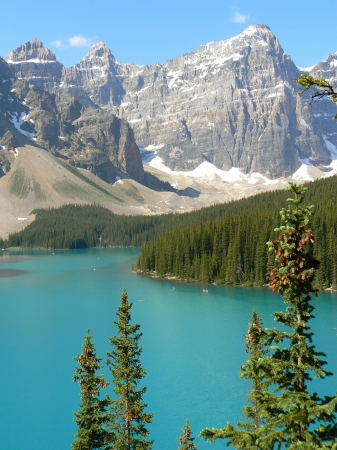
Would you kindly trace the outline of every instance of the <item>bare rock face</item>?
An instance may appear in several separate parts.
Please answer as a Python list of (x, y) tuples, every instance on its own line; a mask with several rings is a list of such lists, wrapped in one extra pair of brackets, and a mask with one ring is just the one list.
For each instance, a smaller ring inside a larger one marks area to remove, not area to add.
[[(79, 138), (84, 145), (84, 149), (87, 155), (88, 162), (97, 159), (98, 166), (95, 170), (96, 174), (110, 183), (115, 181), (117, 173), (108, 174), (107, 167), (110, 167), (110, 163), (113, 163), (114, 167), (120, 171), (127, 173), (134, 179), (139, 181), (143, 181), (144, 173), (140, 154), (138, 146), (135, 144), (133, 132), (128, 123), (105, 111), (100, 110), (86, 109), (79, 119), (73, 122), (73, 125)], [(90, 157), (91, 152), (93, 156)]]
[(301, 74), (290, 58), (283, 51), (278, 41), (267, 26), (259, 25), (249, 27), (240, 35), (226, 41), (210, 43), (191, 53), (169, 61), (165, 65), (140, 66), (118, 63), (103, 43), (96, 44), (79, 64), (70, 69), (71, 77), (67, 75), (62, 78), (64, 84), (75, 83), (83, 89), (94, 103), (127, 120), (133, 128), (138, 145), (155, 149), (166, 165), (175, 170), (190, 170), (198, 166), (204, 157), (221, 169), (240, 168), (246, 173), (259, 172), (271, 178), (290, 175), (301, 165), (300, 160), (308, 159), (313, 164), (329, 164), (330, 156), (322, 135), (317, 133), (318, 129), (310, 107), (306, 100), (297, 96), (298, 88), (292, 80)]
[[(118, 76), (118, 64), (108, 48), (101, 41), (93, 46), (80, 63), (65, 71), (62, 79), (63, 85), (63, 89), (70, 85), (74, 85), (80, 87), (87, 94), (87, 98), (95, 105), (103, 106), (108, 105), (112, 106), (111, 111), (117, 113), (118, 109), (112, 107), (119, 104), (125, 93)], [(85, 106), (91, 106), (88, 102)]]
[(10, 52), (6, 58), (7, 63), (11, 65), (16, 77), (20, 79), (27, 79), (31, 85), (40, 90), (52, 90), (55, 84), (58, 85), (61, 75), (62, 77), (63, 65), (56, 61), (55, 54), (48, 49), (44, 47), (42, 43), (36, 39), (31, 40), (17, 49)]
[[(32, 75), (28, 70), (23, 77), (15, 80), (12, 71), (13, 67), (18, 68), (20, 64), (15, 64), (21, 57), (39, 59), (35, 64), (35, 69), (41, 74), (46, 66), (43, 58), (52, 58), (49, 52), (44, 50), (40, 42), (35, 40), (10, 54), (15, 63), (11, 63), (11, 68), (4, 60), (0, 60), (0, 159), (0, 177), (8, 172), (15, 157), (15, 147), (24, 144), (28, 138), (57, 156), (64, 158), (77, 167), (85, 168), (110, 183), (116, 182), (116, 177), (130, 177), (140, 182), (144, 182), (144, 172), (139, 150), (135, 142), (133, 132), (128, 123), (109, 112), (85, 107), (67, 90), (58, 89), (57, 93), (39, 89), (50, 87), (50, 78), (44, 76), (45, 83), (37, 86), (30, 82), (35, 79), (36, 70)], [(22, 61), (22, 65), (25, 69), (30, 68)]]
[[(8, 55), (7, 60), (14, 74), (28, 82), (32, 86), (42, 88), (55, 96), (57, 114), (62, 115), (59, 133), (70, 133), (69, 123), (81, 123), (80, 106), (97, 110), (101, 109), (129, 122), (138, 145), (155, 150), (167, 166), (174, 170), (193, 170), (205, 158), (221, 169), (239, 168), (245, 173), (259, 172), (271, 178), (290, 175), (295, 172), (303, 161), (313, 165), (328, 165), (331, 160), (331, 153), (337, 144), (330, 115), (335, 114), (335, 106), (328, 100), (311, 106), (310, 97), (298, 97), (299, 87), (292, 81), (302, 73), (284, 52), (277, 39), (266, 25), (249, 26), (242, 34), (225, 41), (213, 42), (202, 46), (193, 52), (173, 59), (164, 64), (139, 66), (119, 63), (102, 42), (95, 44), (78, 64), (69, 69), (61, 67), (54, 72), (55, 56), (35, 40)], [(336, 79), (337, 55), (330, 55), (325, 61), (313, 68), (311, 74), (318, 73)], [(98, 135), (94, 137), (88, 130), (86, 144), (92, 142), (96, 152), (102, 152), (103, 140), (113, 146), (106, 134), (109, 127), (102, 115), (98, 114), (103, 124), (102, 132), (105, 137)], [(63, 138), (63, 143), (75, 159), (79, 159), (81, 146), (75, 138), (70, 144)], [(62, 153), (60, 144), (51, 143)], [(139, 175), (141, 169), (131, 169)], [(116, 158), (116, 168), (121, 160)]]
[(14, 80), (13, 75), (6, 61), (0, 58), (0, 178), (8, 172), (15, 157), (15, 148), (20, 144), (16, 136), (14, 123), (17, 123), (17, 119), (28, 110), (27, 106), (20, 102), (13, 90), (13, 84)]
[[(331, 119), (336, 115), (336, 104), (332, 102), (328, 97), (314, 102), (310, 102), (311, 113), (314, 118), (315, 133), (320, 136), (322, 136), (328, 149), (331, 151), (335, 158), (337, 158), (337, 133), (336, 122)], [(327, 56), (325, 60), (314, 66), (308, 70), (308, 73), (315, 78), (319, 78), (323, 77), (335, 87), (337, 80), (337, 52)], [(306, 97), (308, 100), (309, 96)]]

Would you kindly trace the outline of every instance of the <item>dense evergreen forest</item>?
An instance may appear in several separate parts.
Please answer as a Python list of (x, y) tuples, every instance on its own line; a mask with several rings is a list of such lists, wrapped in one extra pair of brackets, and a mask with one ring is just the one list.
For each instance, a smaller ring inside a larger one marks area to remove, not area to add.
[[(268, 257), (266, 242), (276, 237), (273, 230), (279, 223), (279, 205), (285, 205), (287, 194), (281, 190), (256, 195), (242, 200), (216, 205), (192, 212), (146, 216), (133, 216), (117, 215), (106, 209), (95, 205), (69, 205), (53, 209), (32, 211), (36, 216), (35, 221), (19, 233), (11, 234), (8, 241), (1, 242), (1, 246), (33, 248), (68, 248), (72, 249), (102, 246), (143, 246), (137, 264), (137, 270), (150, 273), (154, 272), (160, 277), (174, 276), (184, 280), (233, 284), (261, 285), (267, 282), (267, 274), (272, 266), (272, 256)], [(337, 176), (306, 184), (309, 188), (306, 197), (306, 204), (315, 204), (315, 213), (310, 224), (316, 236), (315, 255), (321, 262), (317, 280), (320, 289), (336, 283), (337, 187)]]
[[(214, 219), (224, 214), (225, 209), (224, 205), (212, 206), (188, 213), (179, 213), (145, 216), (134, 216), (118, 215), (103, 207), (94, 205), (67, 205), (59, 208), (41, 209), (32, 211), (36, 216), (35, 220), (22, 231), (10, 235), (8, 241), (3, 241), (3, 246), (9, 247), (74, 249), (103, 246), (101, 247), (116, 246), (124, 247), (128, 246), (139, 247), (145, 242), (157, 237), (163, 233), (181, 228), (184, 226)], [(229, 207), (236, 209), (234, 201)]]
[(276, 201), (285, 202), (286, 196), (282, 191), (263, 194), (262, 202), (259, 194), (251, 198), (203, 208), (193, 212), (143, 216), (134, 216), (118, 215), (105, 208), (95, 205), (68, 205), (58, 208), (32, 210), (32, 214), (36, 214), (35, 220), (22, 231), (10, 235), (8, 242), (2, 242), (5, 246), (30, 248), (34, 247), (47, 248), (71, 249), (101, 246), (129, 246), (140, 247), (143, 243), (156, 238), (164, 233), (200, 223), (216, 219), (225, 214), (236, 214), (242, 210), (249, 212), (252, 202), (260, 204), (261, 209), (267, 208)]
[[(215, 219), (190, 225), (183, 228), (165, 233), (152, 241), (143, 244), (137, 263), (136, 269), (141, 272), (154, 273), (160, 277), (176, 277), (183, 280), (222, 284), (239, 284), (259, 287), (269, 281), (268, 274), (275, 264), (273, 255), (268, 254), (266, 242), (275, 239), (275, 229), (280, 223), (279, 205), (285, 205), (285, 201), (288, 196), (284, 191), (263, 194), (223, 206), (223, 213)], [(307, 184), (309, 188), (306, 198), (306, 204), (315, 204), (315, 211), (310, 224), (316, 238), (314, 256), (321, 261), (316, 280), (319, 289), (332, 285), (336, 290), (336, 247), (337, 225), (337, 176)]]

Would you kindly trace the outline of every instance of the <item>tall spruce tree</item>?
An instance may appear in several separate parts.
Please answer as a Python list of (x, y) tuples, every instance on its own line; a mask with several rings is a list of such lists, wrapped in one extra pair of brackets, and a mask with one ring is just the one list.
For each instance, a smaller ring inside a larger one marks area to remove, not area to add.
[(115, 437), (113, 450), (151, 450), (153, 441), (146, 440), (150, 434), (146, 426), (152, 422), (152, 414), (145, 412), (147, 405), (143, 403), (143, 396), (146, 391), (146, 387), (139, 388), (139, 385), (147, 372), (142, 368), (140, 358), (142, 350), (139, 346), (139, 340), (143, 334), (139, 331), (140, 325), (130, 325), (132, 303), (129, 303), (127, 293), (124, 288), (121, 297), (121, 302), (116, 314), (118, 319), (115, 323), (119, 334), (109, 339), (113, 349), (107, 353), (107, 364), (113, 379), (114, 389), (116, 397), (112, 402), (111, 409), (111, 417), (112, 415), (111, 428)]
[(177, 450), (197, 450), (197, 448), (193, 441), (196, 439), (192, 437), (192, 435), (191, 430), (189, 424), (189, 420), (188, 418), (182, 430), (182, 436), (181, 436), (177, 438), (180, 444), (180, 445)]
[(242, 449), (258, 449), (262, 448), (257, 443), (260, 427), (265, 424), (264, 415), (260, 408), (259, 400), (261, 395), (268, 387), (268, 382), (262, 374), (260, 365), (262, 360), (268, 352), (266, 348), (266, 333), (262, 327), (262, 321), (255, 310), (253, 311), (247, 334), (245, 337), (246, 341), (246, 351), (250, 357), (246, 360), (246, 364), (242, 366), (240, 376), (244, 379), (252, 382), (250, 391), (247, 397), (248, 403), (243, 409), (243, 414), (245, 421), (237, 422), (237, 429), (230, 424), (222, 429), (211, 429), (207, 428), (201, 431), (200, 436), (209, 442), (214, 442), (218, 439), (228, 439), (228, 444), (235, 448)]
[[(322, 358), (326, 354), (316, 351), (312, 343), (313, 333), (308, 325), (314, 309), (310, 296), (317, 293), (313, 285), (315, 274), (319, 264), (312, 254), (314, 239), (312, 231), (308, 228), (309, 220), (313, 210), (313, 205), (305, 208), (301, 206), (306, 189), (291, 182), (286, 190), (293, 193), (294, 198), (288, 199), (288, 206), (280, 211), (283, 225), (275, 230), (279, 233), (278, 239), (268, 243), (270, 251), (274, 252), (277, 266), (271, 273), (271, 283), (273, 291), (278, 291), (282, 296), (286, 305), (286, 311), (273, 313), (274, 320), (282, 325), (282, 329), (266, 330), (266, 342), (273, 351), (259, 361), (257, 374), (269, 389), (263, 389), (255, 395), (254, 399), (262, 421), (253, 433), (253, 445), (238, 444), (236, 448), (254, 448), (268, 450), (277, 448), (298, 449), (337, 448), (336, 408), (337, 396), (320, 398), (317, 393), (309, 392), (308, 383), (314, 378), (324, 378), (330, 374), (323, 368), (326, 363)], [(210, 441), (218, 437), (231, 437), (228, 433), (216, 436), (216, 433), (225, 432), (226, 428), (222, 430), (202, 430), (202, 437)]]
[(101, 359), (96, 356), (96, 353), (89, 330), (87, 331), (82, 349), (82, 353), (74, 359), (78, 362), (79, 366), (75, 368), (76, 373), (73, 377), (74, 382), (79, 382), (81, 399), (79, 412), (74, 414), (74, 421), (78, 424), (78, 429), (75, 435), (75, 439), (72, 444), (72, 450), (87, 450), (102, 449), (106, 450), (111, 448), (109, 444), (111, 440), (112, 436), (108, 429), (108, 424), (110, 420), (108, 412), (108, 408), (111, 402), (110, 398), (107, 395), (104, 400), (100, 399), (100, 391), (108, 386), (104, 379), (103, 375), (96, 375), (97, 371), (103, 367), (100, 364)]

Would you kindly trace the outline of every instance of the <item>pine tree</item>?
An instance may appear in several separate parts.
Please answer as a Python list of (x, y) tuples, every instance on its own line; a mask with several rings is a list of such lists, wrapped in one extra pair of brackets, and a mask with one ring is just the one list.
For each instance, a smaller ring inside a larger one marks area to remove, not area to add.
[[(320, 358), (327, 355), (321, 352), (317, 352), (312, 344), (313, 333), (308, 325), (314, 309), (311, 300), (311, 294), (317, 295), (317, 291), (314, 287), (314, 278), (319, 265), (309, 248), (314, 244), (313, 232), (307, 227), (314, 206), (301, 207), (307, 188), (291, 183), (286, 190), (293, 194), (295, 198), (287, 199), (288, 207), (281, 210), (280, 214), (283, 225), (275, 230), (279, 233), (278, 239), (268, 243), (269, 250), (274, 252), (279, 267), (271, 271), (271, 284), (273, 291), (278, 291), (282, 296), (287, 307), (285, 312), (274, 312), (274, 320), (291, 330), (287, 331), (276, 329), (268, 331), (268, 340), (275, 352), (266, 358), (265, 370), (274, 386), (272, 390), (264, 393), (260, 400), (263, 408), (269, 411), (269, 424), (274, 432), (260, 437), (260, 441), (271, 448), (278, 443), (283, 443), (289, 448), (332, 448), (332, 442), (337, 436), (335, 408), (337, 404), (337, 397), (320, 398), (316, 393), (310, 394), (307, 383), (312, 380), (312, 375), (316, 378), (324, 378), (331, 374), (324, 370), (325, 361)], [(279, 346), (289, 342), (285, 349)]]
[(178, 448), (178, 450), (197, 450), (196, 446), (193, 442), (195, 439), (191, 437), (191, 430), (189, 424), (189, 420), (188, 418), (182, 430), (182, 436), (177, 438), (180, 444), (181, 444)]
[(132, 303), (129, 303), (127, 293), (124, 288), (121, 297), (121, 303), (116, 314), (118, 319), (115, 323), (119, 334), (109, 339), (113, 349), (107, 353), (107, 363), (115, 386), (114, 391), (117, 397), (112, 401), (111, 410), (112, 417), (111, 428), (115, 435), (113, 450), (151, 450), (153, 442), (145, 439), (150, 435), (146, 425), (152, 422), (152, 414), (145, 412), (147, 405), (143, 403), (143, 396), (146, 391), (146, 387), (139, 388), (140, 383), (144, 377), (146, 372), (141, 366), (140, 357), (142, 350), (139, 346), (139, 340), (143, 334), (139, 332), (140, 325), (130, 325)]
[(74, 442), (72, 444), (72, 450), (81, 450), (110, 449), (109, 442), (111, 439), (111, 433), (107, 431), (107, 426), (110, 420), (108, 412), (108, 408), (111, 401), (107, 395), (104, 400), (100, 400), (100, 391), (107, 387), (108, 383), (104, 381), (103, 375), (96, 375), (97, 371), (103, 367), (100, 364), (101, 359), (96, 356), (96, 353), (89, 330), (88, 331), (82, 347), (82, 353), (75, 359), (80, 366), (75, 368), (76, 373), (73, 377), (74, 382), (79, 382), (81, 393), (80, 411), (74, 414), (78, 429), (76, 433)]
[[(247, 363), (245, 377), (262, 384), (263, 388), (255, 391), (251, 401), (259, 415), (259, 425), (252, 430), (240, 431), (228, 426), (221, 430), (203, 430), (201, 436), (211, 442), (218, 438), (229, 438), (231, 443), (238, 448), (252, 448), (267, 450), (278, 448), (297, 449), (337, 448), (337, 433), (336, 420), (337, 396), (320, 398), (317, 393), (310, 393), (308, 384), (313, 378), (324, 378), (332, 373), (325, 371), (323, 367), (326, 363), (322, 358), (326, 354), (316, 351), (312, 343), (313, 333), (308, 325), (314, 309), (310, 294), (317, 294), (314, 284), (314, 279), (319, 263), (313, 256), (311, 248), (314, 243), (314, 236), (308, 225), (314, 206), (301, 207), (306, 189), (291, 182), (286, 190), (293, 193), (294, 198), (288, 199), (288, 207), (281, 210), (281, 219), (285, 224), (275, 230), (279, 233), (278, 239), (268, 243), (270, 251), (274, 252), (277, 266), (271, 273), (271, 284), (273, 291), (278, 291), (282, 296), (286, 305), (286, 311), (273, 313), (274, 320), (283, 325), (282, 329), (266, 330), (264, 341), (274, 351), (259, 360), (254, 370), (253, 360)], [(254, 420), (254, 408), (245, 410)], [(253, 369), (251, 373), (249, 366)]]

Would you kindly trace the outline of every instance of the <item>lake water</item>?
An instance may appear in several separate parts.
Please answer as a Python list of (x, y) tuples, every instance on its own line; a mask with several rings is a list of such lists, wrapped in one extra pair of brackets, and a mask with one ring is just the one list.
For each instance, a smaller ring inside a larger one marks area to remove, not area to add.
[[(140, 324), (143, 335), (140, 342), (143, 349), (142, 365), (148, 371), (144, 383), (147, 387), (145, 398), (149, 411), (154, 413), (151, 435), (154, 440), (154, 450), (169, 450), (178, 448), (177, 436), (181, 435), (181, 429), (188, 417), (198, 450), (227, 448), (222, 441), (210, 445), (197, 437), (203, 427), (223, 427), (229, 420), (233, 423), (240, 419), (249, 385), (238, 377), (239, 368), (246, 356), (243, 337), (254, 306), (264, 321), (264, 326), (273, 327), (272, 312), (283, 308), (282, 298), (268, 289), (254, 289), (208, 286), (209, 294), (202, 293), (203, 285), (175, 283), (132, 274), (131, 267), (138, 255), (138, 249), (93, 249), (81, 251), (25, 252), (17, 262), (0, 257), (0, 327), (1, 356), (0, 369), (0, 398), (1, 448), (11, 450), (61, 450), (70, 448), (76, 429), (72, 414), (79, 409), (79, 386), (71, 380), (75, 365), (73, 358), (80, 352), (86, 330), (90, 329), (98, 355), (103, 358), (110, 349), (108, 338), (117, 332), (113, 323), (123, 287), (127, 289), (129, 300), (133, 302), (132, 323)], [(328, 369), (337, 374), (336, 346), (337, 342), (337, 294), (320, 293), (315, 305), (316, 319), (312, 321), (317, 349), (327, 353), (329, 362)], [(320, 394), (334, 394), (337, 390), (337, 376), (315, 383)]]

